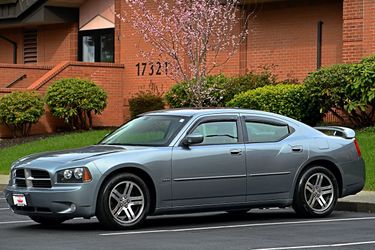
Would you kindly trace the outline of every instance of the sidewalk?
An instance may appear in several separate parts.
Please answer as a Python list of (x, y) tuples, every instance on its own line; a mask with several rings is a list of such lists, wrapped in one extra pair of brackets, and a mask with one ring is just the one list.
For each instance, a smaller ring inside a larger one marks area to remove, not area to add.
[(7, 175), (0, 175), (0, 192), (4, 190), (4, 189), (8, 183), (9, 179), (9, 176)]
[[(369, 191), (363, 191), (357, 194), (340, 199), (339, 200), (336, 209), (336, 210), (345, 211), (360, 212), (371, 213), (375, 213), (375, 192)], [(0, 175), (0, 192), (5, 189), (8, 183), (9, 177), (8, 175)]]

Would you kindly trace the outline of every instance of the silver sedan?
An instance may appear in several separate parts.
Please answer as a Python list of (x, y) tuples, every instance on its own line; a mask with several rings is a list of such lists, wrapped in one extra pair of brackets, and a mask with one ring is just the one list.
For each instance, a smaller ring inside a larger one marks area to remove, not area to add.
[(115, 229), (127, 229), (140, 225), (148, 215), (215, 210), (222, 210), (232, 213), (244, 213), (253, 208), (292, 206), (298, 214), (310, 217), (328, 216), (334, 209), (338, 198), (357, 193), (363, 188), (365, 179), (364, 163), (353, 130), (341, 127), (327, 127), (313, 128), (290, 118), (266, 112), (236, 109), (182, 109), (152, 112), (139, 116), (108, 135), (96, 145), (78, 149), (38, 154), (25, 157), (12, 164), (10, 182), (5, 192), (8, 204), (15, 213), (25, 215), (42, 224), (56, 224), (75, 217), (89, 218), (95, 216), (107, 227)]

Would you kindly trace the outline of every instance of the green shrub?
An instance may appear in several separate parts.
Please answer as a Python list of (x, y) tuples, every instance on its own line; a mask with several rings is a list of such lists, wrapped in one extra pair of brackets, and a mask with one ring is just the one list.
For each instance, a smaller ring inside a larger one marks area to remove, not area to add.
[(268, 85), (272, 85), (276, 84), (276, 77), (270, 71), (266, 70), (258, 74), (252, 72), (245, 74), (247, 75), (237, 77), (229, 78), (229, 80), (224, 87), (225, 91), (225, 94), (223, 98), (223, 106), (235, 96), (236, 94)]
[(189, 91), (189, 87), (187, 83), (186, 82), (182, 82), (172, 86), (172, 88), (165, 94), (164, 98), (171, 108), (175, 108), (190, 107), (191, 105), (188, 92)]
[[(203, 98), (202, 103), (203, 106), (210, 107), (221, 106), (224, 93), (225, 86), (229, 80), (228, 78), (221, 74), (213, 76), (208, 76), (204, 81), (200, 89), (195, 91), (200, 91)], [(192, 100), (192, 89), (196, 87), (196, 82), (193, 80), (188, 82), (184, 81), (179, 83), (175, 85), (165, 94), (165, 98), (170, 107), (174, 108), (191, 107), (195, 106)]]
[(320, 103), (320, 111), (323, 115), (329, 111), (332, 112), (335, 116), (343, 121), (343, 119), (339, 113), (334, 109), (343, 109), (345, 104), (345, 99), (347, 98), (346, 89), (347, 85), (350, 80), (350, 69), (351, 65), (343, 64), (339, 64), (327, 68), (323, 68), (315, 72), (309, 74), (307, 78), (304, 81), (308, 92), (313, 100)]
[(312, 73), (304, 80), (309, 94), (314, 102), (319, 104), (321, 113), (331, 112), (335, 116), (343, 123), (347, 120), (356, 127), (364, 127), (373, 124), (375, 109), (375, 61), (368, 59), (363, 59), (362, 63), (354, 64), (349, 64), (335, 65), (327, 68), (323, 68), (317, 71)]
[[(204, 94), (205, 98), (203, 101), (203, 106), (210, 107), (220, 107), (225, 106), (225, 103), (232, 99), (233, 96), (241, 92), (276, 83), (276, 78), (270, 71), (266, 70), (258, 74), (251, 72), (243, 76), (237, 77), (227, 77), (222, 74), (210, 76), (207, 76), (201, 90)], [(166, 93), (165, 98), (168, 104), (173, 108), (190, 107), (194, 106), (191, 100), (191, 87), (195, 84), (194, 80), (189, 82), (181, 82), (175, 85)]]
[(287, 116), (311, 125), (315, 125), (322, 117), (317, 106), (313, 104), (307, 94), (305, 86), (301, 84), (280, 84), (278, 85), (271, 85), (262, 87), (244, 92), (237, 95), (230, 101), (227, 104), (228, 107), (235, 107), (244, 108), (267, 111)]
[(371, 63), (369, 64), (375, 63), (375, 54), (373, 55), (362, 59), (360, 63), (362, 64), (365, 63)]
[(132, 118), (142, 113), (155, 110), (159, 110), (164, 108), (164, 104), (162, 96), (157, 94), (150, 91), (141, 91), (136, 94), (136, 95), (129, 99), (129, 105), (130, 113)]
[(11, 130), (14, 137), (16, 137), (19, 135), (24, 136), (28, 136), (32, 125), (36, 123), (44, 113), (44, 103), (41, 97), (38, 93), (34, 92), (11, 92), (13, 93), (7, 94), (0, 98), (0, 122), (6, 126)]
[(64, 119), (64, 121), (70, 125), (72, 129), (86, 129), (87, 127), (92, 128), (92, 114), (98, 114), (102, 113), (106, 106), (107, 102), (107, 93), (93, 82), (89, 80), (74, 78), (66, 78), (54, 82), (47, 90), (46, 102), (54, 116)]

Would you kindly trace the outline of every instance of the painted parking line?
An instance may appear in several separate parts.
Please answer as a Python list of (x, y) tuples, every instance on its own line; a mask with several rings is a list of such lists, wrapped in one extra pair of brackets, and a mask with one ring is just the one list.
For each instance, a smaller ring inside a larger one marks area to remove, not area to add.
[(15, 224), (22, 223), (26, 223), (35, 222), (32, 220), (25, 220), (21, 221), (10, 221), (0, 222), (0, 225), (5, 224)]
[(0, 212), (2, 210), (9, 210), (9, 208), (0, 208)]
[(310, 224), (324, 223), (335, 222), (356, 221), (371, 220), (375, 220), (375, 217), (360, 217), (358, 218), (353, 218), (331, 219), (310, 220), (296, 221), (285, 221), (281, 222), (261, 223), (246, 224), (228, 225), (217, 226), (201, 227), (188, 228), (168, 229), (155, 230), (133, 231), (120, 232), (99, 234), (101, 236), (108, 236), (127, 235), (148, 234), (159, 233), (182, 232), (194, 231), (213, 230), (223, 229), (236, 228), (244, 228), (255, 227), (270, 226), (287, 225)]
[(358, 242), (340, 243), (331, 244), (317, 245), (311, 245), (299, 246), (281, 247), (267, 248), (263, 248), (251, 249), (254, 250), (282, 250), (301, 249), (312, 249), (319, 248), (338, 247), (352, 246), (367, 245), (371, 245), (375, 244), (375, 241), (366, 241), (362, 242)]

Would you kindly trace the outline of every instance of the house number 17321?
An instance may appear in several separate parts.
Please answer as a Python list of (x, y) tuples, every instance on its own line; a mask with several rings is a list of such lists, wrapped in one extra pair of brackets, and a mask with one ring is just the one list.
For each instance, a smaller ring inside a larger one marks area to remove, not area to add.
[(150, 75), (148, 76), (156, 75), (160, 75), (164, 74), (167, 75), (168, 73), (168, 63), (166, 62), (155, 62), (148, 63), (144, 62), (140, 63), (142, 62), (136, 64), (137, 71), (137, 75), (140, 76)]

